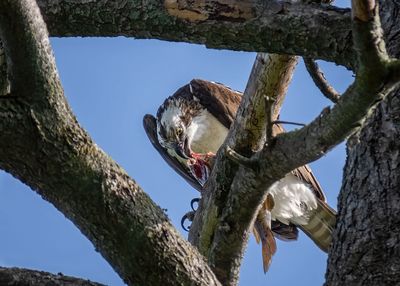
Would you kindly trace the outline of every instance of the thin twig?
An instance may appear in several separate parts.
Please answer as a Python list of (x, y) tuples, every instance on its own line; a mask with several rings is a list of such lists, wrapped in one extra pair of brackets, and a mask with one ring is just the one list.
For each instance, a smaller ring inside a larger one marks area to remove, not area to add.
[(313, 80), (315, 84), (319, 89), (323, 95), (334, 103), (337, 103), (340, 97), (340, 95), (329, 83), (326, 79), (323, 73), (320, 69), (318, 65), (313, 59), (309, 58), (303, 58), (306, 68), (308, 72)]
[(306, 126), (306, 124), (302, 123), (293, 122), (289, 121), (275, 120), (277, 121), (273, 121), (272, 124), (287, 124), (301, 126)]

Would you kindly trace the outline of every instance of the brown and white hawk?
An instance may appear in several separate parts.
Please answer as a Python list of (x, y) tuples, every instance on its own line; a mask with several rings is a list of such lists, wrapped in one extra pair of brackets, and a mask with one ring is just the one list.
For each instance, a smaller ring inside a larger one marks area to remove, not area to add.
[[(158, 110), (156, 119), (151, 115), (145, 115), (143, 123), (147, 134), (151, 142), (166, 162), (192, 186), (201, 192), (204, 184), (212, 167), (212, 154), (216, 153), (226, 137), (240, 103), (242, 94), (220, 84), (201, 80), (192, 80), (189, 84), (182, 87), (164, 101)], [(302, 166), (272, 185), (268, 190), (268, 199), (263, 205), (263, 217), (258, 216), (253, 229), (258, 243), (261, 239), (264, 271), (268, 270), (272, 256), (276, 250), (275, 236), (280, 239), (289, 241), (297, 239), (298, 235), (297, 227), (306, 233), (323, 251), (327, 251), (331, 242), (331, 234), (335, 224), (335, 211), (327, 205), (325, 197), (319, 184), (308, 166)], [(281, 126), (275, 125), (275, 133), (284, 132)]]

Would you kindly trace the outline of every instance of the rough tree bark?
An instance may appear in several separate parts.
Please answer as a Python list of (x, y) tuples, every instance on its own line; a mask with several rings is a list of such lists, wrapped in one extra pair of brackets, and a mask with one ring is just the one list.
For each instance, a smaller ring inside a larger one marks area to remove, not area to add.
[(17, 268), (6, 268), (0, 267), (0, 285), (5, 286), (22, 286), (45, 285), (70, 286), (103, 286), (105, 285), (86, 280), (74, 278), (75, 277), (66, 276), (60, 273), (56, 275), (50, 273), (39, 271), (28, 270)]
[[(387, 78), (391, 63), (386, 54), (384, 45), (380, 30), (378, 17), (373, 19), (363, 15), (371, 12), (363, 10), (361, 5), (354, 16), (353, 29), (353, 34), (359, 57), (359, 67), (355, 81), (340, 98), (337, 105), (331, 110), (327, 108), (312, 122), (302, 129), (279, 135), (260, 150), (256, 152), (249, 150), (238, 150), (242, 154), (251, 154), (248, 159), (244, 156), (237, 167), (230, 156), (225, 156), (224, 148), (220, 149), (216, 165), (207, 184), (207, 191), (204, 197), (204, 203), (200, 204), (197, 218), (204, 212), (201, 218), (195, 219), (194, 223), (199, 223), (198, 232), (200, 249), (206, 256), (217, 271), (218, 276), (224, 284), (235, 285), (238, 279), (237, 267), (240, 262), (244, 247), (243, 241), (247, 239), (250, 227), (261, 203), (265, 198), (267, 188), (274, 182), (295, 168), (321, 157), (331, 148), (343, 140), (356, 128), (360, 126), (365, 115), (371, 112), (381, 96), (390, 92), (391, 86), (383, 87), (382, 82), (390, 83), (391, 79)], [(236, 142), (242, 141), (240, 135), (246, 119), (253, 117), (246, 112), (254, 100), (253, 96), (244, 97), (233, 128), (225, 143), (233, 149), (237, 150)], [(391, 77), (393, 81), (398, 81), (398, 75), (396, 71)], [(231, 136), (236, 131), (236, 136)], [(362, 21), (357, 17), (363, 17)]]
[[(233, 128), (231, 137), (237, 140), (235, 149), (247, 155), (262, 148), (265, 141), (267, 128), (266, 127), (267, 118), (266, 113), (267, 107), (272, 113), (271, 120), (276, 120), (297, 63), (297, 58), (292, 56), (280, 55), (258, 54), (252, 69), (243, 97), (242, 104), (239, 108), (238, 113), (242, 121), (240, 128)], [(230, 183), (238, 169), (236, 164), (220, 158), (219, 162), (225, 165), (221, 170), (220, 179), (226, 182), (222, 187), (216, 186), (214, 179), (208, 182), (206, 188), (211, 191), (204, 194), (189, 233), (189, 241), (199, 248), (200, 252), (207, 257), (209, 263), (219, 275), (226, 284), (229, 276), (238, 278), (245, 244), (247, 243), (247, 232), (246, 237), (240, 232), (241, 228), (234, 223), (241, 215), (240, 211), (229, 219), (234, 225), (218, 222), (227, 199)], [(235, 230), (233, 239), (227, 240), (225, 236), (221, 236), (217, 241), (213, 241), (215, 232), (222, 224), (228, 230), (233, 229)], [(274, 101), (274, 105), (268, 104), (266, 96)], [(226, 186), (227, 190), (218, 190)]]
[(10, 87), (9, 84), (7, 73), (6, 57), (3, 46), (3, 45), (0, 39), (0, 96), (8, 94), (10, 92), (9, 87)]
[[(194, 13), (202, 17), (195, 22), (189, 22), (170, 15), (164, 5), (179, 14), (188, 15), (186, 8), (190, 2), (193, 7), (197, 1), (167, 1), (151, 0), (147, 1), (133, 0), (101, 1), (40, 0), (38, 1), (52, 36), (125, 36), (139, 38), (154, 38), (173, 41), (182, 41), (203, 44), (211, 48), (223, 48), (237, 50), (255, 51), (297, 55), (305, 55), (317, 59), (323, 59), (347, 66), (352, 67), (356, 61), (352, 47), (349, 9), (342, 9), (328, 6), (299, 4), (295, 5), (281, 1), (252, 0), (248, 1), (229, 1), (229, 4), (216, 1), (205, 1), (200, 9), (195, 8)], [(240, 16), (229, 14), (230, 6), (234, 6)]]
[(348, 144), (348, 155), (344, 175), (344, 179), (338, 202), (339, 218), (333, 241), (335, 241), (330, 252), (326, 285), (399, 285), (400, 259), (400, 171), (400, 102), (398, 90), (390, 96), (380, 105), (366, 124), (362, 131), (352, 137)]
[[(341, 189), (338, 204), (338, 222), (333, 241), (334, 241), (329, 257), (326, 285), (399, 285), (400, 261), (400, 140), (400, 90), (396, 90), (382, 102), (365, 124), (362, 130), (350, 138), (347, 145), (347, 160), (344, 174), (343, 185)], [(398, 38), (400, 26), (392, 21), (398, 14), (400, 10), (400, 5), (398, 1), (381, 1), (381, 16), (388, 43), (388, 51), (394, 56), (399, 56), (400, 50)]]
[(66, 102), (58, 76), (46, 29), (35, 0), (6, 0), (0, 2), (0, 33), (8, 59), (11, 93), (0, 98), (0, 167), (25, 183), (51, 203), (75, 224), (92, 242), (97, 249), (128, 284), (153, 285), (219, 285), (217, 279), (200, 254), (184, 239), (177, 232), (164, 213), (117, 164), (102, 151), (79, 125)]
[[(0, 27), (8, 61), (11, 92), (0, 100), (0, 167), (26, 183), (52, 203), (76, 224), (128, 284), (171, 285), (219, 285), (216, 277), (201, 255), (178, 235), (162, 212), (116, 164), (94, 144), (86, 132), (79, 127), (63, 96), (43, 23), (33, 0), (2, 0), (0, 4)], [(262, 1), (232, 2), (241, 16), (222, 13), (213, 5), (219, 1), (209, 1), (206, 6), (190, 8), (186, 2), (128, 1), (60, 1), (38, 0), (52, 35), (65, 36), (112, 36), (123, 35), (205, 43), (210, 47), (277, 52), (327, 60), (352, 68), (358, 67), (353, 47), (349, 10), (316, 5), (292, 4), (271, 1), (264, 7)], [(205, 221), (206, 228), (212, 231), (206, 235), (209, 262), (222, 282), (233, 285), (237, 282), (237, 268), (243, 248), (243, 242), (259, 205), (263, 199), (266, 187), (292, 169), (319, 157), (346, 136), (382, 97), (399, 77), (399, 67), (376, 55), (385, 52), (377, 48), (362, 27), (358, 32), (370, 47), (356, 46), (362, 52), (357, 81), (341, 98), (337, 107), (330, 112), (326, 111), (309, 126), (298, 131), (277, 137), (275, 141), (260, 150), (243, 150), (232, 135), (228, 140), (233, 149), (251, 157), (233, 162), (221, 152), (210, 185), (215, 184), (217, 198), (220, 199), (217, 224), (214, 219)], [(339, 222), (328, 271), (328, 285), (341, 281), (350, 285), (363, 281), (376, 285), (381, 273), (389, 274), (384, 283), (398, 283), (394, 274), (399, 264), (396, 260), (398, 236), (391, 236), (398, 233), (398, 205), (393, 204), (398, 200), (399, 177), (395, 172), (398, 155), (398, 96), (392, 96), (379, 107), (362, 132), (355, 136), (349, 152), (345, 182), (340, 202)], [(385, 1), (383, 19), (389, 40), (398, 39), (398, 27), (394, 25), (397, 3), (393, 1)], [(245, 126), (247, 116), (245, 112), (253, 94), (243, 101), (236, 132)], [(384, 249), (385, 256), (370, 246), (377, 238), (383, 238), (376, 245)], [(235, 248), (235, 256), (223, 258), (228, 245)], [(371, 135), (378, 127), (385, 132), (380, 140)], [(223, 170), (232, 177), (222, 181), (215, 180)], [(305, 154), (293, 154), (293, 146), (306, 150)], [(379, 187), (380, 192), (365, 187), (367, 182)], [(361, 7), (358, 16), (368, 19), (369, 15)], [(397, 56), (399, 50), (390, 46), (389, 51)], [(238, 201), (250, 207), (244, 210), (238, 206)], [(243, 216), (241, 223), (234, 219), (234, 214)], [(366, 206), (364, 211), (354, 207), (359, 203)], [(239, 234), (232, 233), (232, 226), (239, 227)], [(202, 20), (191, 18), (194, 10)], [(370, 5), (376, 1), (354, 1)], [(171, 16), (168, 12), (186, 19), (182, 20)], [(362, 265), (361, 271), (354, 270), (355, 265)], [(346, 251), (350, 248), (356, 250), (354, 255)], [(380, 267), (370, 268), (373, 263), (379, 263)], [(371, 176), (364, 174), (370, 166)], [(358, 231), (365, 231), (362, 237), (358, 237)], [(353, 193), (348, 186), (360, 190)], [(211, 199), (207, 207), (211, 206), (216, 203)], [(233, 207), (227, 210), (221, 203)], [(140, 254), (135, 245), (141, 245)], [(387, 221), (390, 228), (380, 222)], [(325, 125), (325, 132), (319, 133)]]

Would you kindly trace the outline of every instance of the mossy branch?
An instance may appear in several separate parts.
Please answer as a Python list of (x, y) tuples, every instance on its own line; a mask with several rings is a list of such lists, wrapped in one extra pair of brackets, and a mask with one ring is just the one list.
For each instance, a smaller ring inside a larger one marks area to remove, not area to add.
[(6, 53), (10, 60), (11, 96), (0, 100), (0, 167), (22, 181), (51, 203), (76, 225), (128, 285), (220, 285), (214, 274), (198, 251), (187, 242), (174, 228), (164, 213), (122, 169), (92, 141), (90, 137), (79, 125), (65, 99), (52, 53), (45, 24), (35, 0), (1, 0), (0, 5), (0, 25)]

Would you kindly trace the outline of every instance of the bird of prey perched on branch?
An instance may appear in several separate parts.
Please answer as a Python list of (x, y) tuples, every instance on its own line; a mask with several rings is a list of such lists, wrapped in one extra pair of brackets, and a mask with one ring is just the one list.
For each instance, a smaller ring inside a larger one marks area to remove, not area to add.
[[(197, 190), (201, 192), (212, 166), (214, 156), (225, 139), (233, 121), (241, 100), (241, 94), (226, 87), (221, 84), (200, 80), (192, 80), (189, 84), (182, 87), (164, 101), (158, 110), (156, 119), (151, 115), (144, 115), (144, 127), (151, 142), (166, 162)], [(268, 270), (272, 256), (276, 250), (275, 237), (288, 241), (298, 239), (298, 228), (305, 232), (323, 251), (327, 251), (331, 241), (331, 234), (335, 224), (335, 211), (328, 206), (321, 188), (308, 166), (303, 166), (288, 174), (269, 188), (267, 197), (255, 222), (253, 229), (257, 242), (262, 241), (262, 252), (264, 271)], [(278, 124), (273, 126), (275, 134), (283, 132), (282, 127)]]

